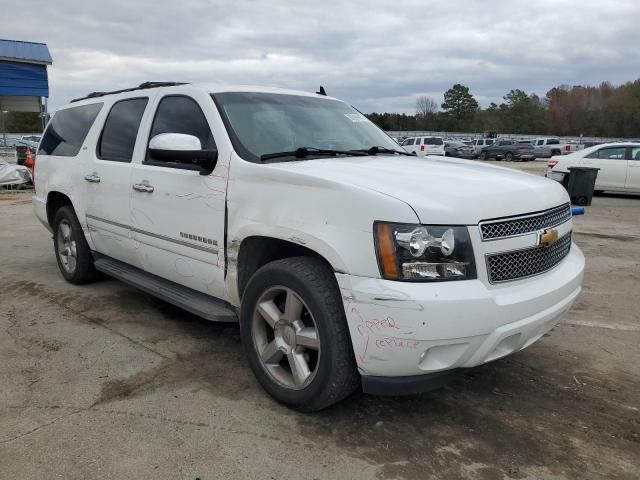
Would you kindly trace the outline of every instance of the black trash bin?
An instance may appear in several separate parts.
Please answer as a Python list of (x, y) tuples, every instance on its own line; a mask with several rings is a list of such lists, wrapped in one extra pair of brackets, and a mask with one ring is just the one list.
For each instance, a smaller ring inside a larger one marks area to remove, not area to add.
[(591, 205), (597, 176), (599, 169), (597, 168), (585, 167), (569, 167), (569, 177), (566, 186), (568, 192), (571, 199), (572, 204), (583, 206), (587, 206)]

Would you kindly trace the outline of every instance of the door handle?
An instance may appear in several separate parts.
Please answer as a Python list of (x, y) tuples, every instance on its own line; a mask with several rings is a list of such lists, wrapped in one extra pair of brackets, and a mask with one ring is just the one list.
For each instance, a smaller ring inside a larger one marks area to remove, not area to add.
[(143, 183), (137, 183), (139, 184), (135, 184), (131, 187), (136, 191), (146, 193), (151, 193), (154, 191), (154, 187), (150, 185)]
[(94, 183), (100, 183), (101, 179), (100, 178), (95, 171), (94, 173), (90, 174), (84, 176), (84, 178), (87, 182)]

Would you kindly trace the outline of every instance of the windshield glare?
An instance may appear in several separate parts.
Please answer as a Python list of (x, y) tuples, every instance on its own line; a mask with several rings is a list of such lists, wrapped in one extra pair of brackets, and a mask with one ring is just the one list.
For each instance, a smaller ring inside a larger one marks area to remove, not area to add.
[(349, 150), (368, 149), (374, 146), (395, 150), (401, 150), (397, 143), (365, 117), (341, 101), (329, 99), (285, 94), (243, 92), (214, 94), (213, 97), (224, 119), (236, 151), (245, 159), (255, 161), (262, 155), (272, 153), (293, 151), (301, 147), (337, 150)]

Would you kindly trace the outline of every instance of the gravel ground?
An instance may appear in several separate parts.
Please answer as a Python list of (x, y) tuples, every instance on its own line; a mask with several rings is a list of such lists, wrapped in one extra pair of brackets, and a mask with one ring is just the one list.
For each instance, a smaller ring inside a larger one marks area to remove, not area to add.
[[(444, 388), (427, 394), (401, 398), (378, 398), (358, 393), (330, 410), (311, 415), (298, 414), (276, 404), (257, 385), (242, 354), (237, 325), (206, 322), (112, 279), (81, 287), (65, 284), (57, 269), (50, 236), (33, 216), (28, 193), (1, 193), (0, 198), (0, 262), (0, 479), (110, 479), (352, 479), (383, 478), (420, 479), (636, 479), (640, 477), (640, 321), (637, 302), (640, 283), (640, 197), (597, 196), (585, 216), (575, 218), (575, 238), (588, 260), (583, 292), (567, 317), (552, 332), (525, 351), (472, 370)], [(508, 165), (543, 174), (544, 161)]]

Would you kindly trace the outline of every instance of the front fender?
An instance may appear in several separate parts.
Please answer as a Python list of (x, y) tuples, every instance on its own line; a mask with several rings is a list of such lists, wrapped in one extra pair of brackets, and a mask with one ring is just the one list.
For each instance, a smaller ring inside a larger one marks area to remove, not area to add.
[(252, 236), (264, 236), (299, 244), (315, 252), (324, 258), (336, 272), (355, 274), (367, 277), (379, 277), (373, 237), (373, 224), (376, 219), (416, 224), (419, 220), (413, 209), (403, 201), (373, 190), (296, 171), (288, 171), (273, 164), (256, 164), (245, 161), (233, 154), (231, 160), (227, 198), (227, 286), (231, 303), (238, 304), (236, 260), (242, 240)]

